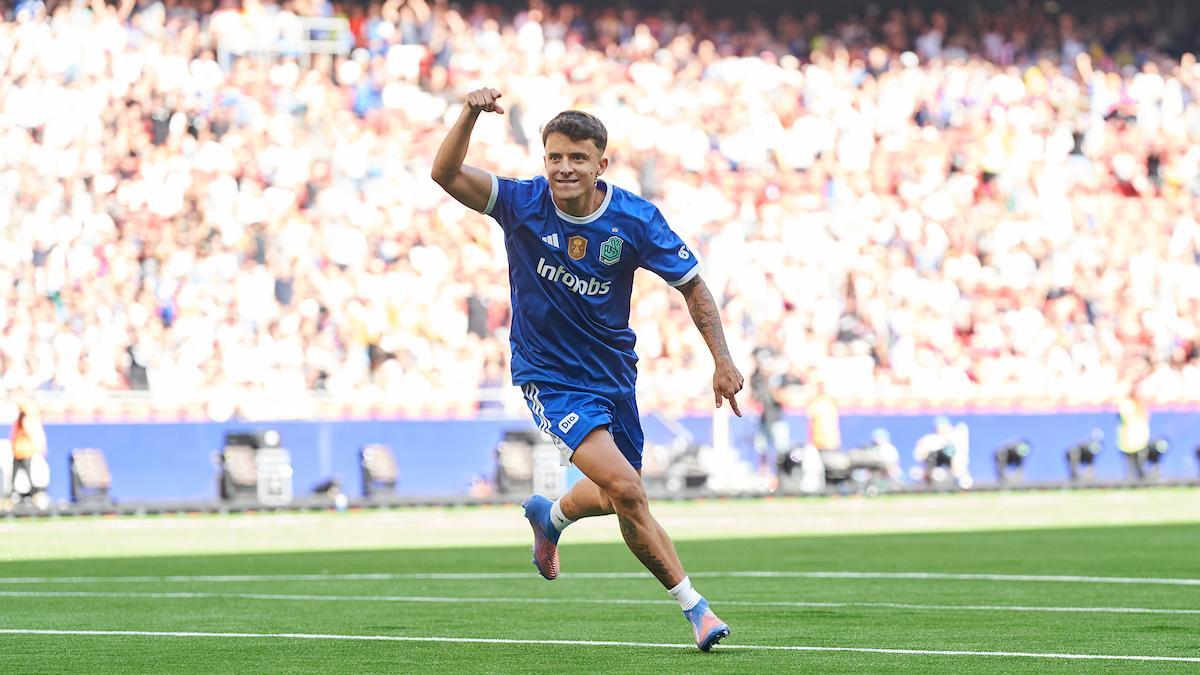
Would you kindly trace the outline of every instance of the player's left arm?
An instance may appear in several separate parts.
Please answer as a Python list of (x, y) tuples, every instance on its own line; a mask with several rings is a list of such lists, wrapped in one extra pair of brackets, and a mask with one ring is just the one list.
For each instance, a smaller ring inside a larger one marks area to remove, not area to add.
[(695, 325), (703, 337), (714, 359), (715, 365), (713, 384), (715, 403), (718, 408), (722, 405), (723, 399), (728, 399), (734, 413), (740, 417), (741, 413), (735, 395), (743, 388), (744, 379), (734, 363), (727, 345), (718, 308), (710, 291), (701, 276), (697, 274), (690, 280), (676, 287), (684, 297)]

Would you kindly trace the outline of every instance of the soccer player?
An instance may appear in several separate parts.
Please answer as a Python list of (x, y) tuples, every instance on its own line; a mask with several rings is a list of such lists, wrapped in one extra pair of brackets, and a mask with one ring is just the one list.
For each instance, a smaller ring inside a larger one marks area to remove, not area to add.
[(682, 293), (692, 316), (715, 360), (714, 397), (717, 408), (726, 398), (735, 414), (741, 415), (735, 396), (744, 382), (728, 351), (716, 303), (701, 277), (697, 259), (652, 203), (599, 179), (610, 162), (604, 155), (608, 132), (596, 116), (573, 110), (560, 113), (543, 128), (545, 176), (526, 180), (505, 179), (463, 163), (473, 128), (481, 112), (504, 113), (499, 90), (485, 87), (468, 94), (461, 114), (441, 145), (432, 168), (431, 177), (459, 203), (493, 217), (504, 231), (509, 267), (512, 313), (512, 381), (522, 388), (535, 421), (585, 476), (556, 502), (535, 494), (523, 504), (534, 533), (534, 564), (545, 579), (555, 579), (559, 571), (557, 543), (563, 529), (580, 518), (616, 514), (622, 536), (631, 551), (679, 603), (692, 626), (698, 648), (707, 651), (730, 632), (690, 583), (667, 533), (651, 515), (640, 475), (643, 438), (635, 397), (636, 358), (629, 320), (633, 277), (637, 268), (648, 268)]

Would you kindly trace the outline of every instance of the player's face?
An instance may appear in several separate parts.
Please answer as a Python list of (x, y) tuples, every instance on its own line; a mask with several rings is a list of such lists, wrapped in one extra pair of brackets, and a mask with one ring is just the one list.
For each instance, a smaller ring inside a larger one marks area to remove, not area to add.
[(570, 200), (589, 194), (597, 179), (607, 167), (608, 163), (592, 140), (573, 141), (563, 133), (550, 133), (545, 142), (545, 160), (546, 175), (553, 195), (560, 201)]

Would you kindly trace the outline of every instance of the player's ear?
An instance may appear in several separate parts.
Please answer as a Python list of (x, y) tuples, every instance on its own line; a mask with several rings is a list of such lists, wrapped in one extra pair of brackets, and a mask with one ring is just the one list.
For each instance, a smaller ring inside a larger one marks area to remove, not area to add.
[(606, 157), (602, 157), (599, 163), (597, 175), (603, 174), (607, 167), (609, 163), (609, 159)]

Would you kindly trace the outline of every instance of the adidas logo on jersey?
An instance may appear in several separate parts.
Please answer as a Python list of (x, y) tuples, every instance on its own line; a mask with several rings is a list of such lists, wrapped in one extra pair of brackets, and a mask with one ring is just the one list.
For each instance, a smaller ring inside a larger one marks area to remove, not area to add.
[(543, 237), (540, 239), (545, 243), (554, 248), (560, 248), (559, 241), (558, 233), (554, 233)]
[(539, 258), (537, 270), (538, 275), (546, 279), (563, 284), (578, 294), (585, 296), (605, 295), (611, 290), (611, 281), (601, 281), (594, 278), (584, 279), (572, 273), (563, 265), (553, 266), (547, 265), (544, 258)]

